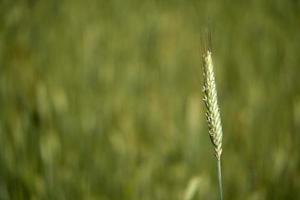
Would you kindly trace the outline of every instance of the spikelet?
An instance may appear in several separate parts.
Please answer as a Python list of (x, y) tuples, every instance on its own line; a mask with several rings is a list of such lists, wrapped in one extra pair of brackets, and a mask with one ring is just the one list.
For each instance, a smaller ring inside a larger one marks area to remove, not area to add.
[(208, 125), (209, 132), (210, 138), (214, 146), (215, 154), (217, 159), (220, 160), (222, 152), (222, 140), (223, 134), (222, 130), (220, 114), (217, 99), (217, 93), (212, 59), (210, 50), (206, 50), (206, 51), (203, 56), (203, 65), (204, 85), (203, 89), (204, 95), (204, 100), (206, 108), (206, 117)]

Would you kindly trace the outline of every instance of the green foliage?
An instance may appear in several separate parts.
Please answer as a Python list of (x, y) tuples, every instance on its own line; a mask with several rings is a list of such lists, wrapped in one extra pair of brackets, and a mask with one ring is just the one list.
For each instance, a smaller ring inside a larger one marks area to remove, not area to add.
[(223, 146), (223, 169), (224, 199), (247, 199), (251, 200), (270, 199), (300, 199), (300, 156), (299, 152), (300, 108), (300, 66), (300, 25), (300, 1), (275, 1), (263, 0), (223, 2), (215, 1), (154, 1), (121, 0), (103, 1), (57, 0), (47, 1), (25, 0), (1, 0), (0, 8), (0, 199), (55, 199), (154, 200), (183, 199), (189, 184), (198, 187), (198, 191), (190, 190), (188, 196), (195, 193), (195, 199), (217, 199), (215, 163), (205, 121), (201, 90), (202, 79), (201, 62), (201, 34), (208, 24), (212, 29), (213, 54), (224, 135)]

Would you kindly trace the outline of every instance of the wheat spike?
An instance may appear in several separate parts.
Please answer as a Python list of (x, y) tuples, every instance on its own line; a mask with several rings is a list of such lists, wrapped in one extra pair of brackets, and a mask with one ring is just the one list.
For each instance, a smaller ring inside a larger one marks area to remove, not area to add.
[(211, 53), (208, 49), (204, 55), (203, 54), (204, 68), (204, 85), (203, 89), (204, 95), (204, 100), (206, 108), (206, 117), (208, 125), (210, 138), (214, 146), (216, 158), (219, 160), (221, 158), (222, 150), (222, 137), (223, 135), (221, 123), (219, 108), (217, 100), (217, 93), (214, 74)]
[(210, 50), (206, 50), (203, 56), (203, 65), (204, 85), (203, 89), (204, 95), (204, 100), (206, 108), (206, 117), (208, 125), (209, 133), (210, 138), (214, 146), (215, 154), (218, 163), (217, 168), (218, 166), (218, 179), (219, 183), (220, 199), (222, 200), (223, 198), (222, 183), (221, 166), (222, 144), (222, 140), (223, 134), (222, 130), (220, 114), (217, 99), (217, 92), (216, 88), (214, 72), (212, 59)]

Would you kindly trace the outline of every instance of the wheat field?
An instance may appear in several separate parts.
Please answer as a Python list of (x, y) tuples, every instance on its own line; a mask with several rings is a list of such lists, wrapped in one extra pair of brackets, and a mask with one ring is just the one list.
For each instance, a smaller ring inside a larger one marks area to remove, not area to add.
[(224, 136), (223, 141), (222, 168), (224, 199), (267, 200), (300, 199), (300, 78), (300, 25), (300, 2), (296, 0), (279, 1), (255, 0), (248, 2), (235, 0), (231, 2), (195, 0), (188, 1), (128, 0), (57, 0), (47, 1), (25, 0), (0, 0), (0, 200), (39, 199), (144, 200), (218, 199), (218, 183), (214, 151), (209, 139), (202, 93), (202, 75), (201, 34), (206, 27), (211, 27), (212, 48)]

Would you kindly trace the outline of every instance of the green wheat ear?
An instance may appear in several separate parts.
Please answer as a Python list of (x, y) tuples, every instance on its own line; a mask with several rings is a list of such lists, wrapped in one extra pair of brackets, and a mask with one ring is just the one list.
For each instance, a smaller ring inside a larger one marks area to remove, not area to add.
[(220, 195), (220, 199), (223, 200), (222, 182), (221, 167), (222, 144), (222, 140), (223, 134), (222, 128), (219, 108), (217, 100), (217, 93), (212, 59), (210, 50), (206, 50), (206, 51), (203, 55), (203, 66), (204, 84), (203, 89), (204, 97), (204, 101), (206, 108), (206, 119), (208, 124), (209, 134), (212, 144), (214, 145), (215, 155), (217, 159), (218, 173), (219, 189)]

